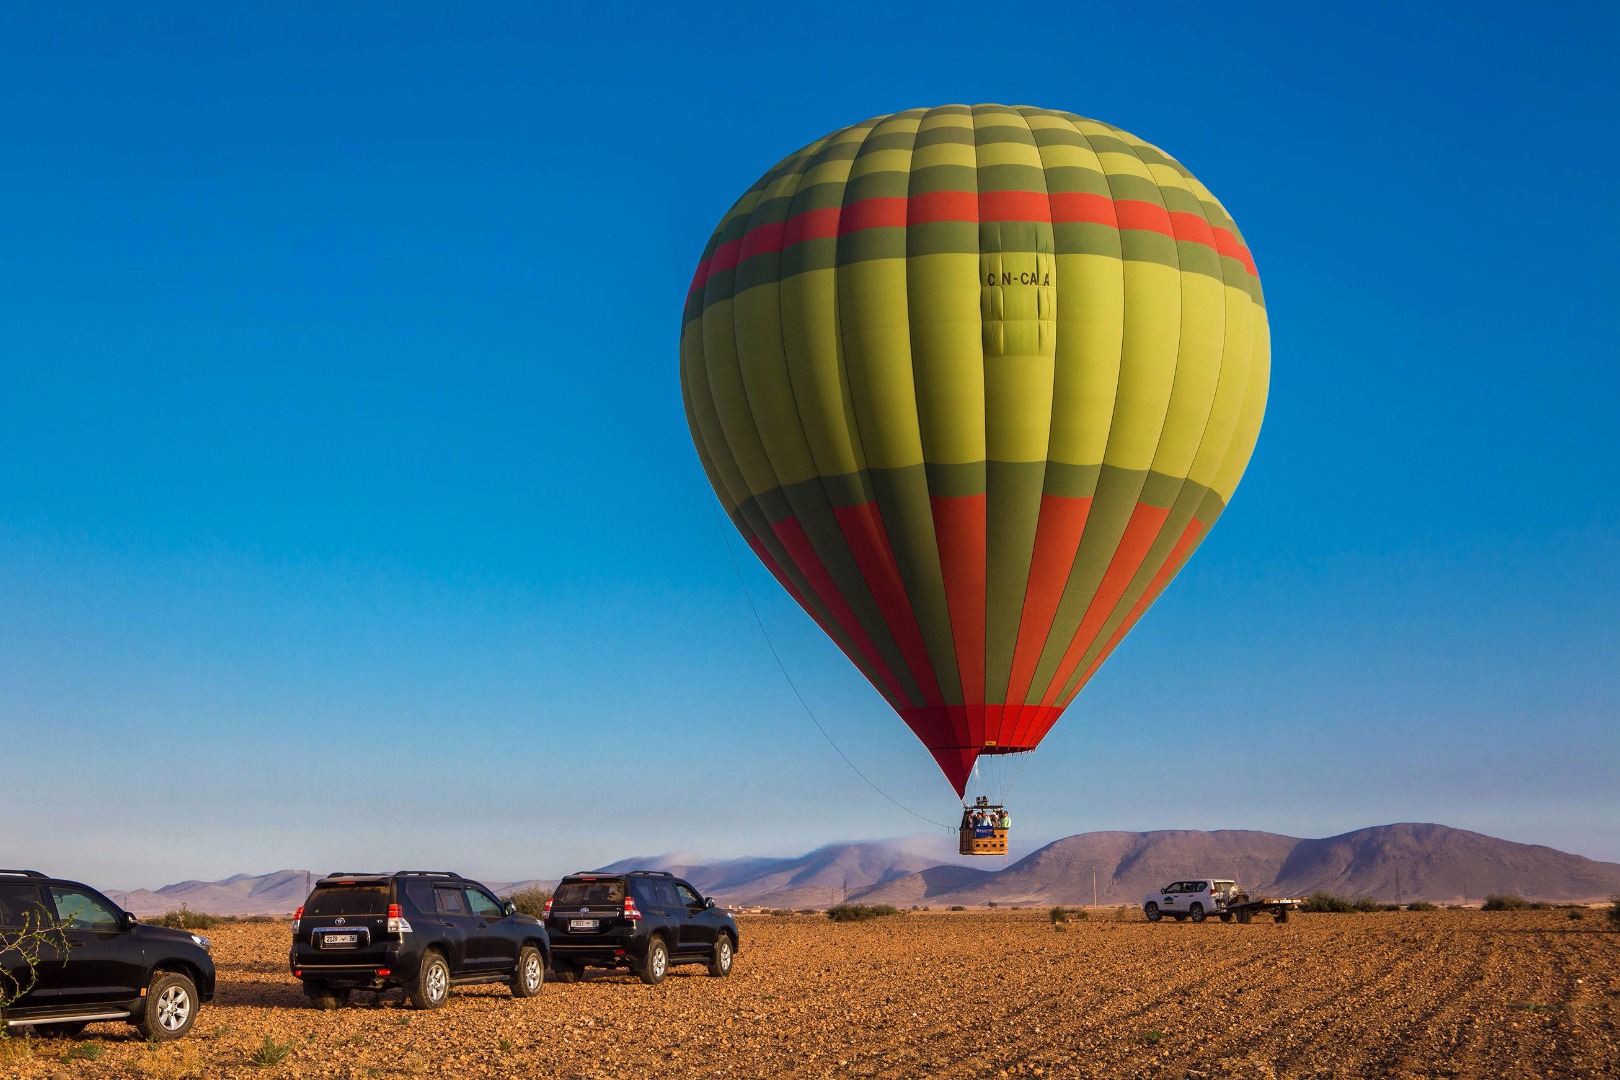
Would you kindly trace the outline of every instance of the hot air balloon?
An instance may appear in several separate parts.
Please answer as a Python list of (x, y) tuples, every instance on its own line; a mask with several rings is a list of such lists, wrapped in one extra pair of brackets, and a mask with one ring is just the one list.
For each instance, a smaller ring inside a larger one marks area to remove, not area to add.
[(1256, 266), (1230, 215), (1186, 168), (1158, 148), (1113, 126), (1068, 113), (1028, 107), (950, 105), (869, 119), (819, 139), (771, 167), (725, 214), (710, 239), (687, 295), (680, 342), (681, 383), (691, 434), (712, 487), (755, 555), (876, 688), (932, 754), (959, 797), (976, 765), (1031, 751), (1198, 546), (1230, 499), (1257, 441), (1268, 385), (1270, 336)]

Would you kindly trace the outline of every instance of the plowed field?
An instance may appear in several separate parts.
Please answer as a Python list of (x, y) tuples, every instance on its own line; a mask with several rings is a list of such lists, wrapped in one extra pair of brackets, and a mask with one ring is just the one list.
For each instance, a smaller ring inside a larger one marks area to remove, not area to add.
[[(152, 1047), (122, 1024), (94, 1024), (82, 1037), (100, 1056), (72, 1057), (73, 1041), (31, 1039), (0, 1048), (0, 1075), (35, 1077), (853, 1077), (1351, 1077), (1375, 1076), (1552, 1077), (1620, 1076), (1620, 940), (1596, 909), (1577, 922), (1564, 911), (1296, 915), (1286, 924), (1148, 923), (1102, 915), (1055, 932), (1044, 913), (919, 913), (850, 925), (807, 916), (743, 918), (743, 946), (732, 978), (712, 979), (699, 967), (678, 967), (662, 986), (648, 987), (623, 974), (592, 973), (579, 985), (549, 984), (535, 1000), (513, 1000), (505, 989), (469, 987), (438, 1012), (413, 1012), (393, 997), (328, 1014), (310, 1010), (286, 969), (286, 926), (238, 924), (212, 931), (220, 991), (185, 1041)], [(260, 1068), (251, 1059), (267, 1037), (287, 1050), (280, 1064)]]

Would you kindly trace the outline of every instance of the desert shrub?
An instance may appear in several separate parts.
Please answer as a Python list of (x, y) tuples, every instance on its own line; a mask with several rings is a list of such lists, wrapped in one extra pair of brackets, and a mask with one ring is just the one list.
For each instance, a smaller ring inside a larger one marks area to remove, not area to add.
[(1078, 907), (1072, 908), (1061, 906), (1054, 906), (1049, 911), (1049, 918), (1054, 925), (1060, 927), (1071, 921), (1081, 921), (1088, 918), (1088, 912), (1083, 908)]
[(178, 910), (171, 911), (151, 920), (152, 924), (169, 928), (189, 930), (215, 928), (227, 921), (224, 917), (203, 912), (192, 912), (187, 905), (182, 904)]
[(1611, 898), (1611, 903), (1606, 913), (1608, 921), (1612, 929), (1620, 930), (1620, 896)]
[(950, 905), (949, 910), (954, 912), (965, 911), (966, 907), (963, 905)]
[(1567, 913), (1567, 918), (1573, 921), (1586, 919), (1586, 912), (1584, 908), (1580, 907), (1570, 907)]
[(987, 901), (987, 907), (992, 909), (997, 907), (997, 901)]
[(796, 914), (803, 915), (814, 915), (819, 914), (818, 909), (808, 908), (797, 909)]
[(252, 924), (267, 924), (284, 922), (286, 917), (282, 916), (265, 914), (257, 914), (255, 915), (231, 916), (225, 917), (225, 921), (233, 923)]
[(1114, 908), (1112, 915), (1115, 921), (1128, 921), (1136, 917), (1138, 909), (1125, 905), (1119, 905)]
[(78, 1060), (95, 1061), (101, 1056), (103, 1048), (99, 1043), (83, 1042), (77, 1044), (62, 1054), (61, 1061), (70, 1062)]
[(768, 909), (768, 914), (774, 917), (788, 917), (795, 913), (790, 909), (778, 908)]
[(1402, 910), (1401, 904), (1387, 903), (1378, 904), (1378, 910), (1384, 912), (1398, 912)]
[(901, 910), (892, 905), (884, 904), (865, 905), (844, 903), (830, 907), (827, 911), (827, 917), (833, 921), (841, 922), (848, 921), (864, 921), (876, 918), (901, 914)]
[(546, 902), (552, 898), (552, 891), (537, 886), (517, 890), (502, 898), (503, 902), (511, 902), (519, 913), (539, 919), (544, 919)]
[(1531, 909), (1532, 905), (1524, 899), (1515, 896), (1499, 894), (1487, 895), (1481, 909), (1488, 911), (1527, 910)]
[(1320, 890), (1310, 894), (1301, 910), (1306, 912), (1323, 913), (1348, 913), (1354, 910), (1352, 902), (1345, 898), (1324, 890)]
[(249, 1060), (253, 1065), (263, 1068), (272, 1067), (281, 1063), (291, 1052), (293, 1048), (293, 1043), (277, 1043), (268, 1034), (263, 1037), (262, 1042), (251, 1052)]
[(1370, 913), (1384, 910), (1383, 905), (1369, 897), (1359, 897), (1350, 903), (1350, 910), (1357, 913)]
[(1423, 901), (1418, 901), (1407, 905), (1407, 910), (1414, 912), (1431, 912), (1439, 910), (1438, 906), (1432, 903)]

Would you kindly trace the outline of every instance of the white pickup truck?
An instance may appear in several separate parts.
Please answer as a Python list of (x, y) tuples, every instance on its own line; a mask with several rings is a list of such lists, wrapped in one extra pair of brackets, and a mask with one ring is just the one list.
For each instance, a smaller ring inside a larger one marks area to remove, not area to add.
[(1277, 922), (1286, 921), (1290, 910), (1299, 910), (1306, 900), (1298, 897), (1270, 897), (1252, 898), (1232, 880), (1203, 877), (1176, 881), (1144, 898), (1143, 911), (1148, 921), (1157, 922), (1167, 915), (1177, 920), (1190, 919), (1196, 923), (1216, 914), (1224, 923), (1235, 919), (1241, 923), (1248, 923), (1256, 913), (1270, 913)]

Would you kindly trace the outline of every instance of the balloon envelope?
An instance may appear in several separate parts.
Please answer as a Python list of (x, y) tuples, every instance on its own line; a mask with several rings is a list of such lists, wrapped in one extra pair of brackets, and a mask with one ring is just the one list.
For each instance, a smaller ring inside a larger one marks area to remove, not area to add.
[(1258, 438), (1270, 371), (1267, 319), (1254, 262), (1229, 214), (1184, 167), (1157, 148), (1110, 125), (1047, 109), (984, 105), (914, 110), (862, 122), (820, 139), (775, 165), (729, 209), (712, 236), (688, 293), (680, 344), (682, 387), (693, 439), (714, 490), (756, 555), (898, 712), (961, 794), (977, 756), (1031, 750), (1195, 549), (1230, 499)]

